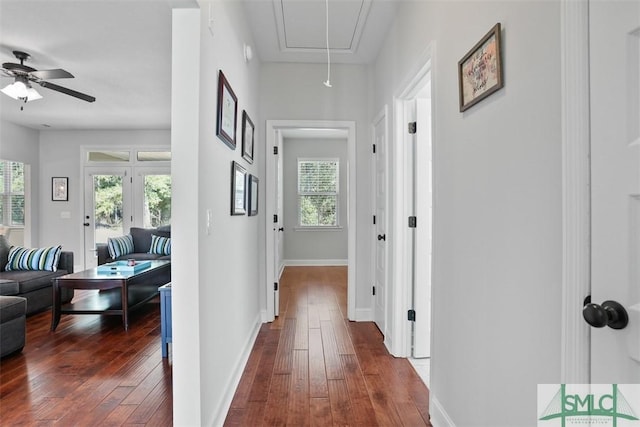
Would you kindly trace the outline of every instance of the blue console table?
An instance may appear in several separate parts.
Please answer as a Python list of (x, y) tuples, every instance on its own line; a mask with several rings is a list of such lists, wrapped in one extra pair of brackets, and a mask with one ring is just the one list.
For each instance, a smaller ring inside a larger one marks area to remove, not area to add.
[(168, 344), (172, 342), (172, 315), (171, 292), (171, 283), (168, 283), (160, 287), (159, 286), (161, 309), (161, 327), (162, 349), (162, 357), (164, 358), (168, 357)]

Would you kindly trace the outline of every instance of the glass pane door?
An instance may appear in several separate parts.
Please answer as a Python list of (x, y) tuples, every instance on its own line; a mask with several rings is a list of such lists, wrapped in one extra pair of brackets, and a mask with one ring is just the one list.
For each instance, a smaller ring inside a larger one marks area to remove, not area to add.
[(107, 238), (121, 236), (127, 233), (132, 223), (131, 201), (131, 182), (129, 168), (117, 168), (107, 169), (85, 168), (85, 215), (84, 219), (85, 239), (85, 268), (91, 268), (97, 266), (97, 257), (95, 248), (98, 243), (107, 243)]

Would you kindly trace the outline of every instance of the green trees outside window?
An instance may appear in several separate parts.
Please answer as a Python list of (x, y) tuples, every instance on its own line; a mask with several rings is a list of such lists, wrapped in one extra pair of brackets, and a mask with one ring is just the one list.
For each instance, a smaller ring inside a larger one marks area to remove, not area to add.
[(298, 159), (298, 199), (299, 227), (333, 227), (338, 226), (338, 205), (339, 183), (339, 161), (335, 159)]

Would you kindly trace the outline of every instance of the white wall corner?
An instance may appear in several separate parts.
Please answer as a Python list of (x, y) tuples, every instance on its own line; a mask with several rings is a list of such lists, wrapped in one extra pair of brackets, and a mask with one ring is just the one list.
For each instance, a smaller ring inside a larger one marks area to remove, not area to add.
[(267, 315), (265, 310), (256, 316), (251, 332), (233, 369), (233, 373), (228, 383), (225, 388), (225, 393), (217, 409), (213, 412), (215, 420), (207, 425), (218, 426), (222, 426), (225, 420), (234, 396), (236, 390), (239, 384), (246, 365), (261, 327), (262, 323), (261, 319)]
[(436, 397), (433, 393), (430, 393), (429, 398), (429, 411), (431, 424), (435, 427), (455, 427), (454, 423)]

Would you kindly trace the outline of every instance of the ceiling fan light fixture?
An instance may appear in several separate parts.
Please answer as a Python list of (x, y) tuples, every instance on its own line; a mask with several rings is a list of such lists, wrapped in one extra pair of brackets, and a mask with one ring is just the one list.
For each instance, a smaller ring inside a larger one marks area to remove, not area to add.
[(25, 102), (41, 99), (42, 97), (36, 90), (31, 87), (30, 83), (23, 78), (17, 77), (14, 83), (8, 85), (0, 91), (13, 99), (20, 100), (25, 100)]
[(25, 98), (28, 96), (27, 87), (25, 83), (17, 79), (14, 83), (8, 85), (0, 91), (5, 94), (12, 98), (17, 100), (21, 98)]
[(42, 95), (39, 94), (34, 88), (30, 87), (27, 90), (28, 95), (27, 96), (27, 101), (32, 101), (40, 99), (42, 99)]

